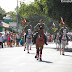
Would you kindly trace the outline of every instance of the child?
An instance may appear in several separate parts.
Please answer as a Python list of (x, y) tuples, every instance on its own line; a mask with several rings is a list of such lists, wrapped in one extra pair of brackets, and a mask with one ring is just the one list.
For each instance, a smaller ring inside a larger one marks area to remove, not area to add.
[(24, 43), (24, 36), (23, 36), (20, 41), (20, 43), (23, 47)]

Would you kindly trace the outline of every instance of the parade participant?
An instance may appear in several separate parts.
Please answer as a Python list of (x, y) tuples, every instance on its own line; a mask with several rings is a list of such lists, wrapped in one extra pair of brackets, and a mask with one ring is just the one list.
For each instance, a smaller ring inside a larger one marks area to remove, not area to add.
[(25, 27), (24, 29), (26, 33), (25, 38), (25, 43), (26, 41), (26, 37), (28, 33), (28, 29), (31, 29), (32, 31), (32, 25), (31, 27), (30, 22), (28, 22), (28, 23)]
[(1, 44), (3, 49), (3, 40), (2, 33), (0, 33), (0, 46)]
[[(68, 29), (65, 24), (63, 25), (65, 26), (61, 27), (61, 32), (60, 30), (61, 36), (61, 38), (62, 40), (63, 30), (66, 29), (66, 33), (69, 33), (68, 32)], [(66, 35), (67, 41), (67, 45), (68, 43), (68, 38), (67, 34)]]
[[(35, 28), (33, 29), (38, 31), (40, 28), (41, 25), (42, 27), (42, 29), (45, 30), (45, 22), (44, 24), (42, 19), (41, 18), (40, 23), (39, 23), (34, 27)], [(36, 39), (38, 35), (38, 32), (36, 32), (34, 36), (34, 40), (33, 38), (34, 42), (33, 44), (34, 44), (36, 43)], [(44, 33), (45, 44), (48, 45), (47, 42), (47, 38), (45, 34)]]

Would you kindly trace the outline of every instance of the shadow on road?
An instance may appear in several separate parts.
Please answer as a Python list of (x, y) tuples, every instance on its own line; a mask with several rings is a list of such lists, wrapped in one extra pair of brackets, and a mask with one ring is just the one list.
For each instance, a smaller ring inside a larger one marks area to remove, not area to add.
[(52, 63), (54, 62), (46, 61), (41, 61), (39, 62), (48, 63)]
[(28, 53), (31, 54), (36, 54), (34, 53)]
[(67, 48), (66, 47), (65, 52), (72, 52), (72, 48)]
[(66, 56), (72, 57), (72, 55), (63, 55)]

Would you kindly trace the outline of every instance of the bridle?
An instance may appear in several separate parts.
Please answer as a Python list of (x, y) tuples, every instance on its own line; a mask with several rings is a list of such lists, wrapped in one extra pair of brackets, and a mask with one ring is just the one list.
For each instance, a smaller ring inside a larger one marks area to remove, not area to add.
[[(41, 40), (37, 39), (38, 42), (44, 42), (44, 40), (45, 39)], [(42, 37), (44, 38), (44, 33), (43, 33)]]

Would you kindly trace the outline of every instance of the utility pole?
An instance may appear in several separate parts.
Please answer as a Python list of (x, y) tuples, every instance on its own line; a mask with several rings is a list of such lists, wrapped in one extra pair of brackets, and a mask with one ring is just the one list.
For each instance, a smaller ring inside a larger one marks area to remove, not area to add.
[(18, 0), (17, 1), (17, 33), (18, 31)]

